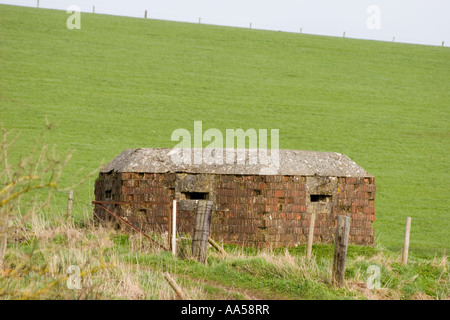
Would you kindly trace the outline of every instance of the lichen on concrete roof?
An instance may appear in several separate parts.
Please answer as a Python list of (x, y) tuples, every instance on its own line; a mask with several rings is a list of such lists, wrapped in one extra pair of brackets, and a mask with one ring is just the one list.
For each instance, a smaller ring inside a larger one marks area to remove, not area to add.
[(188, 163), (178, 163), (181, 161), (174, 161), (174, 149), (152, 148), (143, 148), (139, 149), (128, 149), (124, 151), (101, 170), (102, 173), (115, 172), (154, 173), (178, 172), (212, 174), (269, 175), (331, 176), (344, 177), (373, 177), (370, 174), (345, 155), (333, 152), (323, 152), (279, 149), (277, 158), (275, 153), (271, 154), (270, 149), (267, 151), (271, 160), (266, 162), (257, 160), (254, 164), (250, 164), (249, 157), (255, 155), (256, 149), (232, 149), (237, 153), (245, 154), (245, 163), (242, 157), (232, 162), (227, 163), (227, 153), (230, 149), (215, 149), (222, 153), (223, 157), (216, 157), (214, 161), (196, 161), (195, 157), (204, 152), (211, 152), (211, 149), (187, 149), (191, 152)]

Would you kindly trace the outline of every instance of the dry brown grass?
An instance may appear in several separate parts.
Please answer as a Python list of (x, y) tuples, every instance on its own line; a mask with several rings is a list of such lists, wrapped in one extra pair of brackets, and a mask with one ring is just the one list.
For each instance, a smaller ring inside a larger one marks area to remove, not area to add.
[(398, 291), (387, 288), (371, 289), (368, 288), (365, 282), (356, 282), (352, 281), (347, 283), (347, 287), (352, 291), (357, 292), (365, 298), (369, 300), (397, 300), (401, 299), (401, 295)]
[[(127, 233), (100, 225), (94, 225), (88, 219), (80, 227), (66, 220), (61, 213), (45, 214), (39, 210), (31, 216), (29, 224), (16, 225), (15, 236), (16, 241), (10, 244), (0, 282), (0, 299), (155, 299), (162, 300), (179, 299), (162, 275), (163, 271), (169, 271), (191, 299), (283, 299), (288, 296), (281, 292), (260, 291), (253, 287), (235, 287), (214, 277), (208, 279), (208, 269), (198, 269), (205, 273), (205, 279), (198, 274), (189, 275), (190, 266), (195, 269), (198, 264), (193, 262), (186, 243), (186, 251), (183, 257), (159, 262), (157, 256), (166, 259), (161, 250), (137, 233)], [(288, 250), (276, 253), (269, 249), (249, 254), (242, 249), (236, 249), (223, 256), (215, 250), (209, 251), (210, 261), (206, 268), (221, 264), (229, 266), (237, 265), (234, 270), (256, 277), (272, 277), (288, 281), (311, 281), (321, 286), (322, 290), (333, 290), (329, 285), (331, 264), (313, 255), (310, 260), (303, 255), (293, 255)], [(341, 292), (344, 296), (359, 299), (395, 300), (404, 298), (401, 287), (414, 285), (418, 277), (418, 273), (398, 279), (395, 274), (395, 265), (399, 263), (394, 255), (387, 255), (380, 252), (367, 257), (359, 256), (347, 263), (354, 272)], [(444, 270), (436, 282), (440, 287), (435, 296), (419, 292), (414, 293), (409, 299), (448, 299), (448, 291), (444, 289), (449, 282), (447, 269), (448, 259), (444, 256), (428, 261), (432, 267)], [(365, 267), (367, 263), (383, 266), (392, 278), (385, 281), (381, 289), (368, 289), (365, 282), (367, 276)], [(73, 265), (80, 267), (82, 290), (68, 290), (66, 283), (70, 275), (66, 271)], [(142, 260), (145, 256), (153, 257), (151, 265)], [(391, 280), (395, 280), (396, 286), (390, 285)], [(43, 217), (54, 216), (52, 221)]]

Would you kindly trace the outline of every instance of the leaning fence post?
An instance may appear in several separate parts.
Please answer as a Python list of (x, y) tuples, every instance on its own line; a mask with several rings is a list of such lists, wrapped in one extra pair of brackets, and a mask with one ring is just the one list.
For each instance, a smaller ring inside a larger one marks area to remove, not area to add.
[(69, 192), (68, 199), (67, 216), (67, 220), (70, 221), (72, 214), (73, 197), (73, 190), (70, 190)]
[(339, 215), (337, 218), (337, 225), (335, 235), (335, 243), (333, 263), (332, 272), (332, 284), (335, 286), (340, 286), (344, 285), (345, 279), (345, 268), (347, 252), (348, 244), (348, 240), (350, 228), (350, 217)]
[(307, 250), (307, 259), (310, 259), (311, 257), (312, 247), (314, 231), (315, 221), (315, 213), (313, 212), (311, 216), (310, 224), (309, 229), (308, 239)]
[(166, 280), (179, 297), (183, 300), (187, 300), (188, 298), (183, 292), (181, 288), (176, 282), (170, 275), (168, 272), (164, 272), (164, 274), (163, 274)]
[(212, 246), (213, 247), (219, 252), (223, 255), (227, 255), (226, 251), (221, 247), (210, 237), (208, 237), (208, 240), (209, 242)]
[(195, 216), (194, 227), (194, 231), (192, 241), (192, 252), (193, 256), (197, 258), (200, 263), (205, 263), (206, 259), (206, 255), (210, 228), (211, 216), (212, 211), (213, 201), (197, 201), (197, 211)]
[(410, 234), (411, 224), (411, 217), (407, 217), (406, 221), (405, 232), (404, 245), (402, 255), (402, 264), (405, 265), (407, 264), (409, 247)]

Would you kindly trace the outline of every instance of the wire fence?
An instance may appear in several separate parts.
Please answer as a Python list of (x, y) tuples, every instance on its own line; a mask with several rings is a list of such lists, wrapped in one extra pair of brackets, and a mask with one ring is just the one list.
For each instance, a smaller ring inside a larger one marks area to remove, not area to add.
[[(175, 8), (169, 11), (163, 8), (157, 7), (145, 2), (133, 3), (133, 7), (113, 7), (111, 3), (98, 0), (83, 0), (80, 5), (76, 5), (81, 1), (73, 0), (63, 0), (59, 1), (51, 0), (16, 0), (12, 1), (1, 1), (0, 3), (4, 3), (32, 7), (36, 7), (50, 9), (67, 10), (70, 6), (75, 5), (79, 7), (81, 12), (122, 16), (184, 22), (255, 29), (319, 35), (370, 40), (398, 42), (403, 43), (413, 43), (426, 45), (443, 46), (450, 44), (450, 39), (437, 40), (433, 36), (433, 40), (420, 38), (413, 38), (402, 34), (398, 35), (394, 34), (390, 35), (373, 33), (367, 37), (364, 27), (356, 29), (347, 24), (346, 21), (336, 20), (333, 26), (326, 31), (322, 29), (318, 30), (316, 26), (309, 25), (306, 21), (303, 25), (301, 20), (298, 24), (287, 23), (282, 25), (276, 23), (275, 19), (271, 20), (249, 19), (248, 17), (236, 15), (227, 15), (226, 19), (216, 18), (210, 18), (201, 14), (195, 15), (183, 12), (183, 8)], [(317, 17), (318, 22), (324, 17)]]

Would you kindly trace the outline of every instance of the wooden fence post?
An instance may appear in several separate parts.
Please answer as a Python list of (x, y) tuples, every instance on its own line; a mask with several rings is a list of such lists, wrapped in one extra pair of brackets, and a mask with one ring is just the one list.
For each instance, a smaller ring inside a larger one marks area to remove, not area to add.
[(311, 215), (308, 238), (307, 251), (307, 259), (310, 259), (311, 257), (312, 247), (314, 231), (315, 221), (315, 213), (314, 211)]
[(147, 10), (145, 10), (145, 19), (147, 19)]
[(0, 268), (1, 270), (3, 264), (4, 258), (6, 254), (7, 245), (8, 227), (8, 215), (4, 214), (3, 216), (0, 216)]
[(227, 255), (226, 251), (221, 247), (210, 237), (208, 237), (208, 240), (211, 245), (219, 252), (223, 255)]
[(37, 0), (37, 8), (39, 8), (39, 0)]
[(192, 241), (192, 254), (197, 258), (199, 262), (204, 263), (206, 262), (206, 256), (207, 250), (208, 240), (210, 229), (211, 215), (212, 211), (213, 201), (201, 201), (197, 200), (197, 207), (194, 225), (194, 231)]
[(176, 253), (176, 223), (177, 205), (177, 201), (175, 200), (173, 200), (172, 215), (172, 227), (171, 225), (172, 230), (171, 234), (172, 238), (171, 242), (172, 248), (172, 253), (175, 257)]
[(69, 192), (68, 199), (67, 216), (67, 220), (70, 221), (72, 214), (73, 198), (73, 190), (70, 190)]
[(402, 255), (402, 263), (403, 265), (407, 265), (408, 256), (409, 246), (410, 235), (411, 223), (411, 217), (407, 217), (406, 221), (405, 232), (404, 245)]
[(93, 6), (93, 12), (95, 15), (95, 6)]
[(176, 293), (182, 300), (187, 300), (188, 298), (183, 292), (181, 288), (176, 282), (170, 275), (167, 271), (163, 275), (167, 281)]
[(345, 281), (345, 268), (347, 252), (348, 244), (348, 240), (350, 228), (350, 217), (339, 215), (337, 218), (337, 225), (335, 235), (335, 245), (333, 262), (332, 275), (332, 284), (335, 286), (340, 286), (344, 285)]

